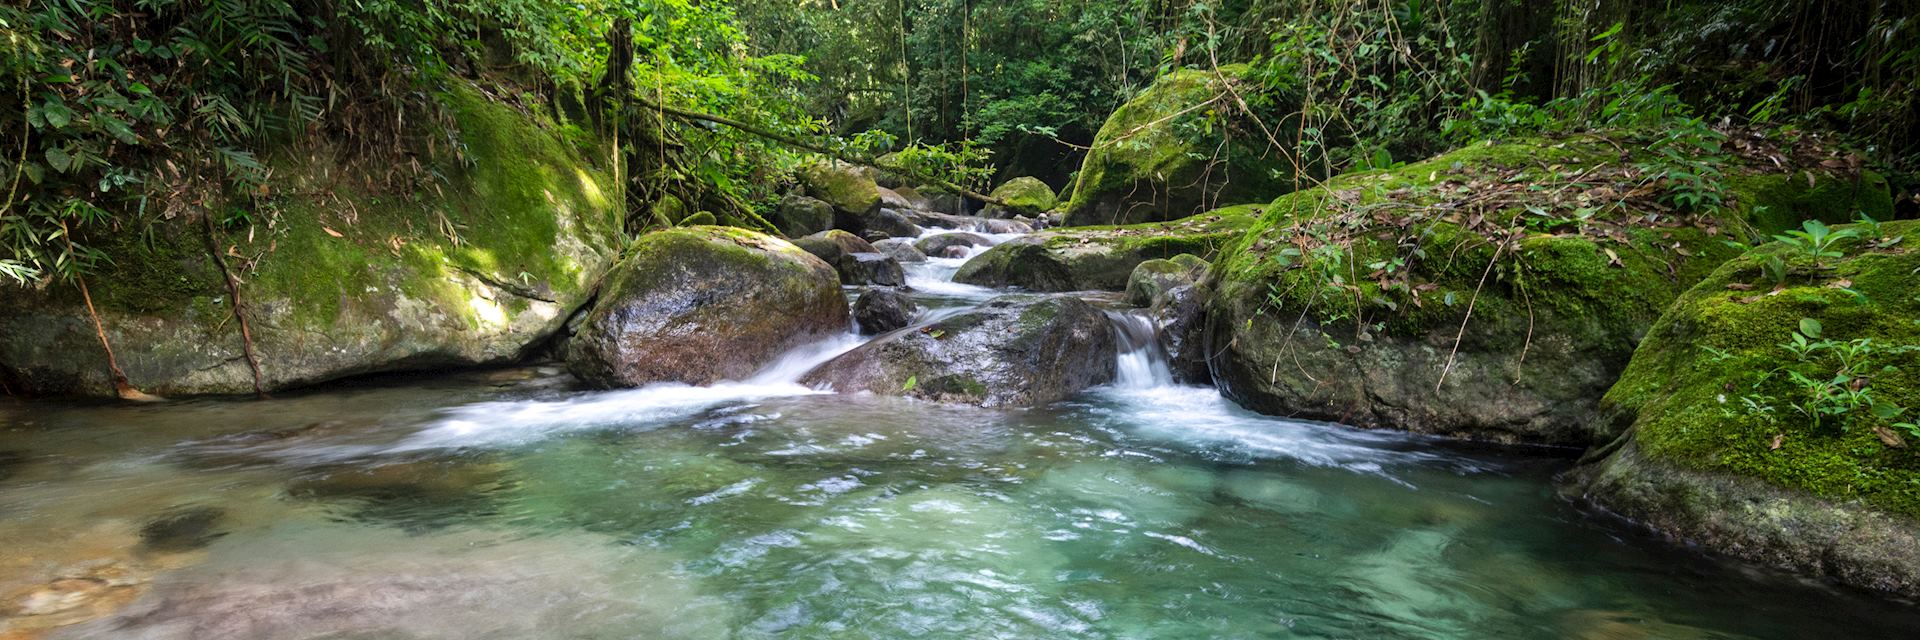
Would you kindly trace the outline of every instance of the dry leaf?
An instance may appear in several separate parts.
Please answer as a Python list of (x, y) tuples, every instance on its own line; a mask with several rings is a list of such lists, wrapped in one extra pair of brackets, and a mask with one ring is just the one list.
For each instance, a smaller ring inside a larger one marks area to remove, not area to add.
[(1872, 431), (1885, 446), (1892, 448), (1904, 448), (1906, 444), (1903, 438), (1897, 433), (1884, 426), (1875, 426)]
[(323, 226), (322, 230), (329, 235), (336, 238), (344, 238), (343, 234), (332, 229), (328, 227)]
[(1771, 441), (1770, 446), (1770, 450), (1777, 450), (1781, 448), (1784, 440), (1784, 434), (1776, 434)]
[(1753, 289), (1753, 285), (1744, 283), (1730, 283), (1725, 287), (1730, 290), (1741, 291), (1747, 291)]
[(1615, 251), (1609, 248), (1603, 248), (1603, 252), (1609, 257), (1609, 266), (1624, 267), (1624, 264)]
[(1828, 283), (1826, 286), (1827, 288), (1842, 289), (1850, 288), (1854, 282), (1849, 279), (1841, 279)]

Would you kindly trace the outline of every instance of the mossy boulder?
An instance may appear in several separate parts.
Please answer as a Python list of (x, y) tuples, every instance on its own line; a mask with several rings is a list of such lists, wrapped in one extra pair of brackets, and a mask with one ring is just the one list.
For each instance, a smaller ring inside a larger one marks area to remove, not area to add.
[(1124, 291), (1136, 266), (1148, 260), (1170, 258), (1181, 254), (1214, 255), (1236, 240), (1258, 220), (1262, 207), (1236, 205), (1180, 220), (1113, 227), (1088, 227), (1051, 230), (1005, 242), (969, 260), (954, 276), (956, 282), (995, 287), (1014, 287), (1047, 292), (1091, 290)]
[(1029, 295), (998, 296), (975, 308), (919, 327), (886, 335), (829, 361), (803, 378), (803, 384), (828, 386), (841, 392), (866, 392), (986, 406), (1037, 406), (1063, 399), (1084, 389), (1111, 380), (1115, 369), (1117, 344), (1109, 321), (1099, 309), (1076, 297)]
[(799, 238), (832, 229), (834, 224), (834, 209), (832, 205), (817, 199), (796, 194), (790, 194), (782, 199), (777, 206), (771, 220), (782, 234), (790, 238)]
[[(1817, 261), (1803, 248), (1773, 242), (1728, 262), (1684, 293), (1652, 327), (1618, 382), (1605, 396), (1596, 431), (1619, 435), (1609, 456), (1575, 475), (1572, 485), (1588, 499), (1668, 534), (1722, 552), (1863, 587), (1920, 597), (1920, 435), (1895, 423), (1916, 421), (1920, 398), (1920, 222), (1847, 227), (1861, 237), (1842, 240), (1834, 249), (1845, 256)], [(1811, 345), (1802, 356), (1794, 346), (1803, 340)], [(1795, 381), (1798, 373), (1817, 387)]]
[[(450, 154), (420, 158), (448, 182), (420, 193), (396, 193), (366, 186), (391, 167), (349, 164), (330, 148), (282, 150), (264, 158), (274, 171), (267, 195), (277, 224), (217, 229), (217, 240), (241, 285), (241, 296), (267, 391), (372, 373), (508, 363), (539, 352), (586, 299), (621, 247), (622, 193), (607, 164), (613, 150), (456, 83), (438, 98), (458, 128), (434, 134), (457, 134), (465, 161)], [(108, 338), (132, 385), (153, 394), (172, 395), (252, 392), (253, 381), (228, 293), (197, 218), (136, 220), (133, 228), (86, 240), (112, 259), (87, 281)], [(77, 290), (58, 285), (42, 291), (10, 289), (0, 293), (0, 369), (14, 369), (29, 392), (111, 395), (105, 357)]]
[(1166, 75), (1114, 112), (1100, 129), (1082, 165), (1064, 213), (1066, 225), (1125, 224), (1178, 219), (1223, 206), (1265, 202), (1294, 189), (1296, 173), (1284, 150), (1272, 145), (1263, 127), (1282, 140), (1292, 140), (1299, 122), (1288, 107), (1257, 114), (1260, 124), (1240, 113), (1229, 89), (1230, 84), (1243, 95), (1255, 92), (1244, 65), (1226, 65), (1218, 70), (1180, 70)]
[(1208, 312), (1215, 379), (1227, 396), (1256, 411), (1485, 440), (1586, 446), (1594, 437), (1590, 417), (1652, 322), (1677, 296), (1761, 234), (1778, 231), (1760, 211), (1781, 218), (1888, 213), (1883, 181), (1870, 174), (1845, 176), (1793, 173), (1803, 188), (1824, 189), (1846, 203), (1804, 211), (1773, 195), (1738, 190), (1743, 181), (1775, 171), (1733, 165), (1726, 206), (1702, 213), (1675, 213), (1660, 189), (1643, 189), (1638, 157), (1622, 157), (1614, 144), (1584, 138), (1480, 144), (1398, 169), (1353, 173), (1275, 200), (1258, 223), (1214, 265)]
[(988, 217), (1005, 218), (1017, 215), (1031, 216), (1053, 209), (1057, 204), (1056, 195), (1050, 187), (1037, 178), (1023, 176), (1011, 179), (996, 187), (989, 195), (997, 199), (1007, 202), (1009, 206), (989, 205), (982, 213)]
[(701, 385), (747, 378), (787, 350), (849, 328), (848, 305), (833, 268), (787, 241), (750, 231), (726, 227), (690, 227), (656, 232), (642, 237), (610, 275), (599, 300), (567, 346), (568, 369), (588, 384), (606, 388), (633, 387), (660, 381)]
[[(875, 212), (881, 205), (881, 195), (871, 171), (865, 168), (838, 162), (822, 162), (802, 167), (797, 176), (807, 191), (807, 195), (831, 205), (835, 209), (841, 224), (849, 219), (858, 219)], [(842, 229), (850, 226), (842, 224)]]
[(1171, 258), (1150, 260), (1140, 263), (1130, 275), (1125, 292), (1127, 302), (1137, 307), (1155, 307), (1166, 302), (1168, 292), (1178, 287), (1194, 284), (1203, 277), (1210, 265), (1207, 261), (1191, 254), (1180, 254)]

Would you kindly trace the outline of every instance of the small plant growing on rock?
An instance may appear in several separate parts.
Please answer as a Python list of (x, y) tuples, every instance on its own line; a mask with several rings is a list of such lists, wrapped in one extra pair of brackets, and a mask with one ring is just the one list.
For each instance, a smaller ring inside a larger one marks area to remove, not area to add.
[(1802, 223), (1802, 229), (1788, 231), (1784, 234), (1773, 236), (1777, 240), (1794, 248), (1811, 258), (1817, 268), (1823, 268), (1827, 259), (1844, 257), (1844, 253), (1835, 248), (1840, 241), (1860, 237), (1860, 231), (1856, 229), (1844, 229), (1836, 230), (1817, 220), (1808, 220)]

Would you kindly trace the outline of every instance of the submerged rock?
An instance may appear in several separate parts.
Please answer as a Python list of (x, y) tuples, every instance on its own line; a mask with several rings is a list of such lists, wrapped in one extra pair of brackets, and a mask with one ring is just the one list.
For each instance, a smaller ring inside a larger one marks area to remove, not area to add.
[[(1775, 242), (1725, 264), (1681, 296), (1651, 328), (1616, 385), (1605, 395), (1595, 430), (1616, 438), (1617, 451), (1571, 475), (1570, 488), (1584, 497), (1668, 535), (1714, 551), (1872, 589), (1920, 597), (1920, 437), (1895, 423), (1912, 421), (1912, 414), (1886, 416), (1885, 408), (1920, 406), (1920, 294), (1920, 222), (1900, 222), (1847, 227), (1843, 234), (1860, 234), (1831, 248), (1843, 257), (1816, 259), (1803, 249)], [(1824, 384), (1838, 371), (1848, 378), (1829, 390), (1871, 399), (1854, 405), (1826, 392), (1811, 395), (1793, 374)], [(1777, 284), (1769, 272), (1785, 267), (1785, 281)], [(1815, 346), (1802, 355), (1794, 348), (1802, 339)]]
[(1143, 262), (1182, 254), (1213, 255), (1236, 239), (1257, 220), (1261, 207), (1249, 205), (1225, 208), (1182, 220), (1115, 227), (1069, 228), (1043, 232), (1002, 243), (968, 261), (953, 277), (956, 282), (994, 287), (1016, 286), (1032, 291), (1124, 290), (1135, 268)]
[(1064, 296), (1008, 295), (991, 299), (976, 308), (915, 329), (884, 336), (833, 359), (807, 375), (801, 382), (813, 385), (826, 384), (841, 392), (865, 391), (886, 395), (902, 395), (944, 402), (999, 406), (1035, 406), (1059, 400), (1086, 388), (1109, 381), (1114, 374), (1117, 345), (1107, 317), (1084, 300)]
[[(1246, 65), (1226, 65), (1218, 70), (1179, 70), (1166, 75), (1114, 112), (1100, 129), (1082, 165), (1070, 202), (1065, 206), (1067, 225), (1125, 224), (1177, 219), (1222, 206), (1268, 201), (1295, 188), (1295, 164), (1251, 122), (1243, 122), (1223, 83), (1245, 84)], [(1290, 107), (1280, 107), (1260, 117), (1279, 139), (1290, 140), (1299, 118), (1285, 115)], [(1228, 122), (1217, 123), (1200, 134), (1192, 124), (1209, 117), (1208, 110), (1222, 115)], [(1212, 107), (1195, 109), (1212, 101)]]
[[(1225, 395), (1258, 412), (1487, 440), (1584, 446), (1594, 439), (1590, 417), (1647, 329), (1674, 298), (1738, 252), (1737, 241), (1779, 231), (1778, 220), (1807, 217), (1850, 218), (1859, 210), (1884, 218), (1891, 206), (1882, 180), (1872, 174), (1820, 177), (1802, 172), (1730, 167), (1726, 208), (1699, 214), (1674, 213), (1656, 190), (1629, 196), (1618, 184), (1636, 184), (1637, 169), (1610, 143), (1535, 140), (1469, 148), (1394, 170), (1354, 173), (1276, 200), (1253, 228), (1215, 263), (1208, 314), (1216, 380)], [(1559, 194), (1526, 186), (1561, 175), (1554, 166), (1584, 166), (1585, 192)], [(1824, 193), (1821, 206), (1807, 209), (1806, 192)]]
[(919, 305), (907, 294), (895, 289), (875, 288), (862, 293), (854, 302), (853, 315), (862, 333), (879, 334), (907, 327), (919, 310)]
[(599, 300), (568, 347), (568, 368), (581, 379), (599, 387), (626, 387), (666, 381), (701, 384), (746, 378), (782, 352), (847, 328), (847, 304), (832, 267), (786, 241), (745, 230), (719, 227), (696, 227), (656, 232), (638, 240), (629, 258), (614, 269)]

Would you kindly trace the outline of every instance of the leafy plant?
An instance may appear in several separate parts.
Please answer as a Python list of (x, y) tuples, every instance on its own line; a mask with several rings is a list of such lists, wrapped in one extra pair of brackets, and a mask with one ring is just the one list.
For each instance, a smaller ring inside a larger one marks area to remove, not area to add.
[(1822, 267), (1826, 259), (1844, 257), (1844, 253), (1837, 250), (1836, 246), (1843, 240), (1858, 238), (1860, 234), (1857, 229), (1832, 229), (1824, 223), (1817, 220), (1803, 221), (1801, 230), (1789, 230), (1785, 234), (1773, 236), (1776, 240), (1794, 248), (1812, 259), (1816, 267)]

